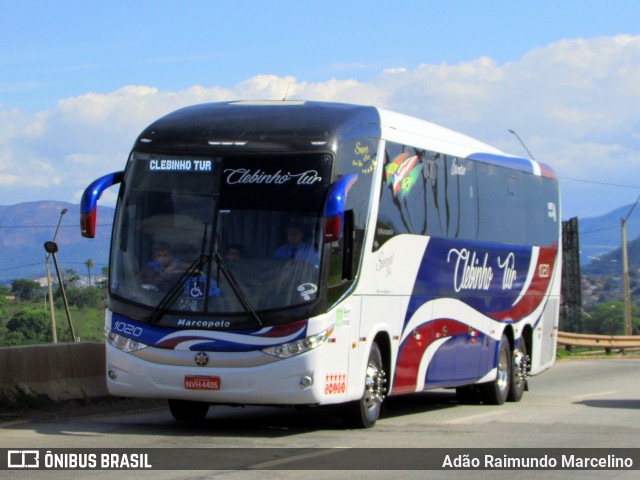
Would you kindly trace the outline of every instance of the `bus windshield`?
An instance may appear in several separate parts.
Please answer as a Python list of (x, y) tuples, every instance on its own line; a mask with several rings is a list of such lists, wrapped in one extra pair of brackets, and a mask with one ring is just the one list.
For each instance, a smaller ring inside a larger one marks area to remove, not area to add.
[(330, 180), (332, 157), (326, 154), (260, 155), (229, 157), (200, 157), (133, 153), (126, 171), (124, 193), (118, 210), (111, 263), (110, 288), (113, 295), (142, 306), (181, 314), (224, 314), (247, 313), (247, 302), (254, 311), (278, 309), (314, 302), (318, 295), (321, 261), (321, 226), (323, 203)]

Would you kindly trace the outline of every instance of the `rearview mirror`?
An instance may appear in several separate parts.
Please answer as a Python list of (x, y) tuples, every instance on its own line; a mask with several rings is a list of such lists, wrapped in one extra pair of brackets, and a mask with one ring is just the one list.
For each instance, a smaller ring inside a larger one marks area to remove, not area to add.
[(113, 185), (121, 183), (124, 176), (124, 172), (120, 171), (103, 176), (91, 183), (82, 196), (80, 208), (80, 223), (82, 236), (89, 238), (94, 238), (95, 234), (97, 207), (97, 201), (105, 190)]
[(342, 226), (344, 219), (344, 215), (347, 195), (353, 184), (357, 181), (358, 175), (354, 173), (345, 175), (341, 177), (330, 186), (325, 202), (323, 214), (323, 238), (324, 242), (331, 242), (340, 241), (342, 234)]

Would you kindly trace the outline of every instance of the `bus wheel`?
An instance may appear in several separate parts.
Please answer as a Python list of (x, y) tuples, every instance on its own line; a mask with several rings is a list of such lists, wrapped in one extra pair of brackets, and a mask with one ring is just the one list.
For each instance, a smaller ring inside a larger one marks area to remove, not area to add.
[(364, 394), (361, 399), (347, 403), (342, 406), (342, 414), (345, 425), (350, 428), (370, 428), (374, 426), (380, 415), (383, 399), (384, 401), (386, 390), (386, 374), (383, 367), (381, 354), (378, 345), (374, 342), (370, 352), (366, 370)]
[(484, 404), (501, 405), (506, 401), (509, 393), (512, 374), (512, 357), (509, 342), (507, 337), (503, 335), (499, 346), (497, 366), (497, 376), (494, 381), (481, 385), (482, 389), (482, 399)]
[(178, 400), (168, 400), (170, 411), (175, 420), (185, 422), (195, 422), (204, 419), (207, 414), (209, 407), (208, 403), (194, 401)]
[(510, 387), (507, 400), (515, 402), (520, 401), (526, 388), (530, 365), (530, 358), (527, 353), (527, 348), (524, 338), (520, 338), (518, 348), (514, 350), (511, 372)]

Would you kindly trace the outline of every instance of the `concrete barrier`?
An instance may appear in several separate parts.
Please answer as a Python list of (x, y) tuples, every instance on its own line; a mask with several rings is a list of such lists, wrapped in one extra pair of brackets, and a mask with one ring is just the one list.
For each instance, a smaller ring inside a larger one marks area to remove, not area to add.
[(44, 395), (55, 401), (108, 396), (105, 377), (105, 348), (103, 343), (95, 342), (80, 342), (9, 347), (0, 347), (0, 393), (9, 398), (18, 392), (33, 395)]

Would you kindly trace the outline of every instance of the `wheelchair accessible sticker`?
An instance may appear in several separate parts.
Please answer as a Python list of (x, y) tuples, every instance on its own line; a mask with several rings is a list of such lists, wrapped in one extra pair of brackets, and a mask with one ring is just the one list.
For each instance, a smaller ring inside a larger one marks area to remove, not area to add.
[(193, 278), (188, 280), (186, 287), (186, 295), (188, 299), (200, 300), (205, 298), (206, 281), (201, 279)]

